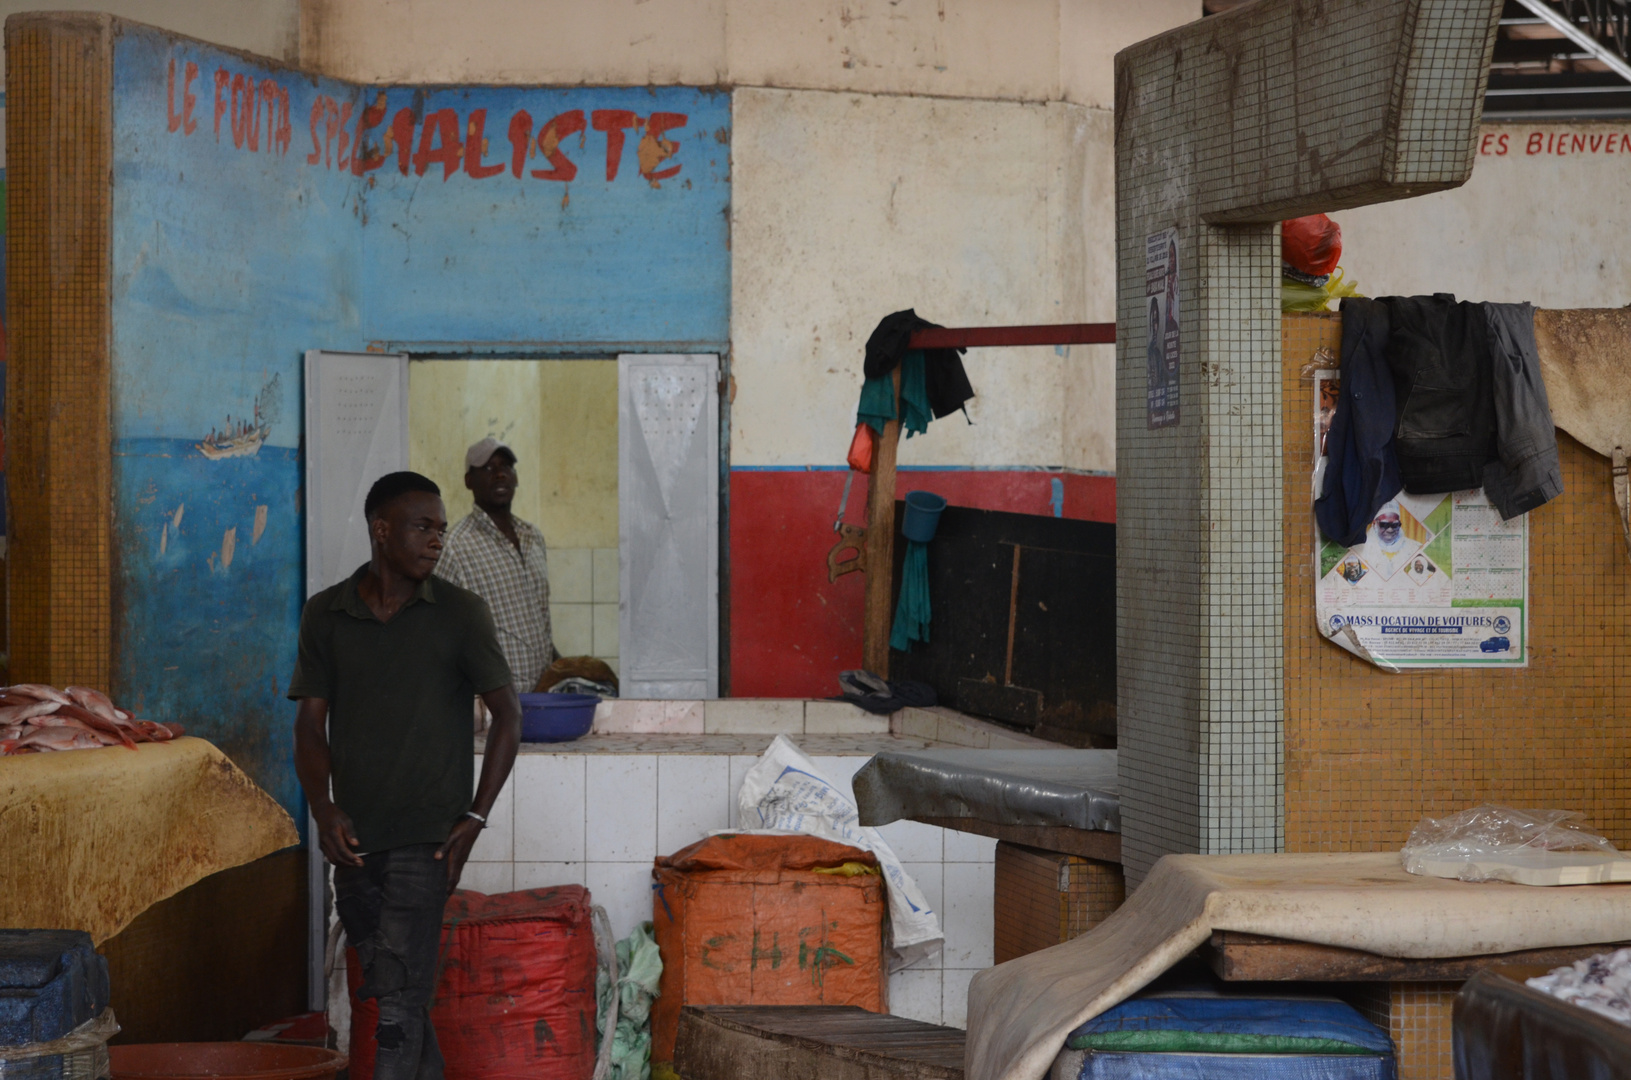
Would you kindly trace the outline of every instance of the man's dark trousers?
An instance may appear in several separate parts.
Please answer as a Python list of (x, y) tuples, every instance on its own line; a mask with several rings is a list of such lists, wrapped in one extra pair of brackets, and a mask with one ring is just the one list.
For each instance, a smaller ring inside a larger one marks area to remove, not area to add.
[(437, 844), (414, 844), (366, 854), (363, 867), (337, 866), (333, 875), (337, 912), (362, 965), (363, 982), (356, 995), (361, 999), (376, 999), (379, 1012), (374, 1080), (442, 1080), (444, 1063), (430, 1019), (447, 889), (446, 862), (434, 859)]

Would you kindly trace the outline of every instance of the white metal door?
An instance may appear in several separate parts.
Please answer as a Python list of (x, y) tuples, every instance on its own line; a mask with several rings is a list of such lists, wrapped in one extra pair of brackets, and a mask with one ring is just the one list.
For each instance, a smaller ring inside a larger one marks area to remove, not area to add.
[[(371, 556), (363, 509), (368, 489), (382, 474), (407, 469), (409, 456), (407, 356), (394, 354), (343, 353), (309, 349), (305, 355), (305, 489), (307, 597), (342, 580)], [(321, 1011), (326, 1004), (325, 951), (330, 925), (324, 896), (328, 869), (315, 839), (315, 827), (308, 816), (309, 837), (308, 958), (308, 1008)]]
[(407, 469), (409, 452), (407, 356), (395, 354), (344, 353), (308, 350), (305, 357), (305, 455), (307, 596), (339, 582), (371, 557), (363, 510), (367, 490), (382, 474)]
[(714, 355), (624, 355), (619, 357), (619, 523), (620, 547), (619, 648), (621, 695), (632, 698), (700, 699), (718, 697), (718, 357)]

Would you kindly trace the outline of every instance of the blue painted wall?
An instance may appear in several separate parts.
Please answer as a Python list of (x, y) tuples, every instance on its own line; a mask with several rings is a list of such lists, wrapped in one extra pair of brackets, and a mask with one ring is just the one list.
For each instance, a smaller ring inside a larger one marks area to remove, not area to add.
[[(381, 127), (388, 131), (405, 109), (413, 118), (414, 157), (404, 174), (399, 154), (391, 152), (363, 194), (365, 287), (364, 330), (368, 339), (400, 341), (720, 343), (728, 338), (729, 284), (728, 234), (729, 96), (683, 88), (562, 90), (479, 88), (389, 92)], [(455, 169), (420, 152), (441, 153), (447, 127), (463, 140)], [(556, 149), (560, 166), (540, 152), (537, 137), (552, 121), (568, 135), (543, 138)], [(472, 118), (480, 112), (483, 148), (470, 143)], [(519, 177), (511, 125), (524, 144)], [(613, 122), (645, 121), (645, 128), (613, 129)], [(539, 171), (572, 179), (539, 179)]]
[[(729, 97), (692, 89), (361, 88), (295, 73), (155, 31), (127, 28), (115, 46), (112, 323), (115, 538), (115, 694), (154, 718), (179, 722), (219, 745), (303, 821), (292, 761), (292, 706), (284, 699), (303, 599), (302, 354), (308, 348), (355, 350), (375, 342), (547, 347), (562, 342), (671, 349), (728, 339)], [(242, 421), (268, 430), (255, 454), (210, 461), (198, 444)]]
[[(300, 795), (292, 767), (291, 706), (282, 696), (295, 660), (294, 630), (303, 598), (303, 522), (300, 508), (303, 349), (362, 347), (356, 186), (350, 177), (307, 167), (293, 134), (317, 94), (342, 90), (153, 32), (125, 32), (115, 50), (112, 337), (115, 535), (115, 694), (153, 718), (176, 721), (218, 744), (286, 807), (298, 811)], [(197, 448), (209, 432), (253, 416), (258, 397), (271, 431), (255, 455), (210, 461)], [(289, 139), (280, 141), (281, 95), (288, 97)], [(218, 124), (216, 73), (225, 72)]]

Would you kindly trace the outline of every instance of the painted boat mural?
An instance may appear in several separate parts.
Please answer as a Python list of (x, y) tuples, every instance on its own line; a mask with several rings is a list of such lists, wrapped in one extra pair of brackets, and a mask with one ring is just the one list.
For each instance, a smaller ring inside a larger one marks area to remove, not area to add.
[(262, 388), (254, 402), (252, 419), (233, 421), (229, 413), (223, 433), (212, 429), (202, 441), (195, 444), (195, 448), (207, 459), (214, 461), (230, 458), (256, 456), (280, 415), (280, 374), (274, 374), (271, 380)]

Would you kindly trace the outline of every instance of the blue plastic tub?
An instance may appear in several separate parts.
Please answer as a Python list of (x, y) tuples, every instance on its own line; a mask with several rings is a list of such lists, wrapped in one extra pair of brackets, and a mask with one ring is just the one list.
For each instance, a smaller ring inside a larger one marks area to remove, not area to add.
[(519, 695), (522, 711), (521, 739), (525, 742), (560, 742), (574, 740), (588, 733), (591, 729), (596, 708), (601, 699), (598, 695), (562, 693), (527, 693)]
[(913, 491), (904, 496), (905, 508), (901, 531), (907, 540), (926, 544), (934, 538), (940, 515), (947, 505), (947, 501), (944, 497), (929, 491)]
[(89, 933), (75, 930), (33, 929), (4, 929), (0, 931), (0, 1045), (12, 1046), (56, 1040), (102, 1012), (110, 1003), (107, 960), (95, 952)]

